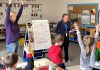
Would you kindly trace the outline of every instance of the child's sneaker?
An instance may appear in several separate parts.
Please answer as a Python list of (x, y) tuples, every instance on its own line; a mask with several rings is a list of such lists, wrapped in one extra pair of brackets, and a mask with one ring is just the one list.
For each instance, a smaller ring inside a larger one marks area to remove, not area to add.
[(66, 69), (64, 70), (69, 70), (66, 66)]

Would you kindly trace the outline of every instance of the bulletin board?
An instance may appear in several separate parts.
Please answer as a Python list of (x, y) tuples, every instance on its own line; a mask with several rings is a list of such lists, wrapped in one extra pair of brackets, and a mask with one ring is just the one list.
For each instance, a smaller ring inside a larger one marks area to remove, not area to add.
[[(30, 22), (30, 24), (33, 19), (35, 20), (39, 19), (37, 20), (41, 20), (42, 18), (42, 4), (24, 4), (24, 7), (22, 15), (19, 21), (19, 24), (28, 23)], [(6, 3), (0, 3), (0, 24), (4, 24), (5, 21), (6, 11), (8, 4)], [(12, 10), (16, 12), (16, 14), (17, 14), (21, 5), (20, 3), (13, 3), (11, 9)]]
[(100, 23), (100, 9), (98, 12), (99, 16), (98, 14), (99, 20)]
[[(98, 15), (97, 17), (98, 13), (98, 3), (93, 4), (95, 3), (91, 4), (69, 4), (68, 6), (68, 10), (70, 19), (79, 18), (81, 22), (81, 24), (91, 25), (94, 26), (97, 22), (98, 24), (99, 19), (98, 21)], [(95, 12), (95, 13), (92, 12), (96, 11)]]

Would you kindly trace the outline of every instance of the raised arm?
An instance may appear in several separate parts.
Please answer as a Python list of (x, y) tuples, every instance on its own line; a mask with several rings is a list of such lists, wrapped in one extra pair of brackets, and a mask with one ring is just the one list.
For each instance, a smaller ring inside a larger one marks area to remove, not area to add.
[(99, 29), (100, 25), (97, 25), (96, 28), (95, 39), (92, 50), (90, 59), (90, 63), (91, 67), (95, 68), (100, 69), (100, 62), (96, 62), (95, 59), (95, 53), (97, 44), (99, 32)]
[(24, 51), (25, 50), (27, 54), (26, 53), (27, 60), (27, 64), (24, 70), (33, 70), (34, 66), (34, 62), (32, 54), (30, 52), (31, 50), (29, 44), (26, 44), (25, 47)]
[(10, 17), (10, 13), (12, 0), (9, 0), (9, 2), (6, 12), (5, 24), (6, 27), (8, 23), (10, 18), (8, 17)]
[(77, 30), (73, 29), (68, 32), (71, 33), (72, 33), (76, 31)]
[(79, 39), (77, 39), (82, 52), (85, 52), (84, 48), (85, 48), (82, 40), (81, 35), (80, 33), (78, 24), (75, 22), (74, 25), (75, 28), (77, 33), (77, 38)]
[(0, 57), (0, 64), (3, 64), (3, 58), (5, 57)]
[(94, 39), (95, 38), (94, 44), (96, 44), (98, 40), (99, 31), (100, 25), (99, 23), (96, 27), (96, 31), (95, 35)]
[(22, 14), (23, 10), (23, 6), (24, 4), (22, 0), (21, 1), (21, 6), (18, 13), (16, 19), (16, 21), (17, 23), (20, 18)]
[(4, 59), (4, 57), (0, 57), (0, 70), (5, 70)]

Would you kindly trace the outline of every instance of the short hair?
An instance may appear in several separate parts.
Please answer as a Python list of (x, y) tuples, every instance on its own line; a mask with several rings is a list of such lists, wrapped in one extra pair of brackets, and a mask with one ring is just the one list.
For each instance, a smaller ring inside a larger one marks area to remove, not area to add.
[(64, 40), (63, 36), (59, 35), (55, 36), (55, 42), (59, 42), (64, 41)]
[(14, 14), (16, 14), (16, 12), (14, 11), (10, 11), (10, 16)]
[(62, 16), (63, 19), (65, 16), (68, 16), (68, 14), (64, 13)]
[(12, 67), (17, 63), (18, 59), (18, 55), (15, 53), (12, 53), (8, 54), (6, 57), (5, 55), (4, 61), (4, 65), (8, 67)]

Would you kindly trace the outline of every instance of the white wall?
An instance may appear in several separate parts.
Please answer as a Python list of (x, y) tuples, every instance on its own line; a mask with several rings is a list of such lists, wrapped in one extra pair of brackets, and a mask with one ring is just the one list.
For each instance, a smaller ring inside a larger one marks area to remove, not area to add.
[[(52, 22), (57, 22), (57, 21), (61, 20), (61, 17), (63, 13), (67, 13), (67, 6), (68, 4), (85, 4), (85, 3), (99, 3), (99, 9), (100, 9), (100, 0), (36, 0), (36, 2), (33, 2), (33, 3), (40, 3), (44, 5), (42, 7), (43, 10), (42, 10), (43, 12), (42, 14), (43, 14), (43, 19), (46, 19), (49, 20), (50, 23), (52, 21)], [(8, 0), (5, 0), (5, 1), (8, 1)], [(17, 1), (17, 0), (14, 0)], [(4, 1), (4, 0), (3, 0)]]
[(44, 5), (43, 10), (43, 14), (44, 18), (42, 19), (47, 19), (51, 22), (52, 20), (52, 22), (56, 22), (62, 19), (61, 18), (61, 17), (63, 13), (67, 13), (67, 0), (45, 0), (44, 4), (43, 2)]
[[(43, 14), (42, 12), (43, 16), (43, 19), (46, 19), (50, 21), (48, 22), (56, 22), (62, 19), (61, 18), (61, 17), (63, 13), (67, 13), (67, 0), (37, 0), (34, 2), (29, 2), (32, 3), (37, 4), (35, 3), (40, 4), (44, 5), (42, 7), (43, 11), (42, 9)], [(8, 0), (0, 0), (0, 1), (4, 2), (8, 2)], [(19, 1), (15, 0), (13, 0), (17, 2)]]
[[(57, 10), (59, 10), (54, 13), (57, 14), (55, 18), (57, 17), (56, 21), (57, 19), (57, 21), (61, 20), (62, 15), (63, 13), (67, 13), (68, 12), (67, 9), (67, 0), (60, 0), (58, 1)], [(58, 0), (54, 0), (56, 1)], [(56, 10), (56, 9), (55, 8), (55, 10)]]

